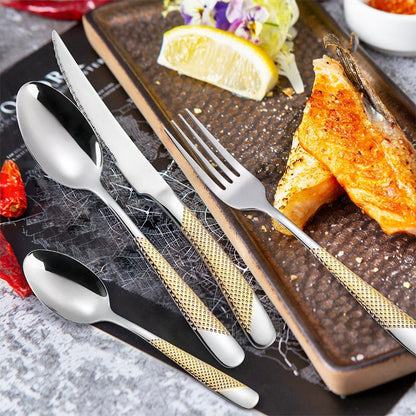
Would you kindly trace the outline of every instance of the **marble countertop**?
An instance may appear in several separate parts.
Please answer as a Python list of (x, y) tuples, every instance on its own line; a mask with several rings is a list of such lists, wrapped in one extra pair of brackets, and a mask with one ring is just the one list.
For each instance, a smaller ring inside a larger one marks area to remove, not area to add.
[[(21, 299), (13, 295), (6, 285), (0, 284), (1, 329), (0, 360), (0, 414), (11, 415), (111, 415), (239, 415), (260, 414), (256, 411), (244, 411), (225, 401), (186, 375), (148, 355), (125, 344), (90, 326), (78, 326), (62, 320), (51, 312), (45, 310), (35, 297)], [(53, 28), (61, 33), (73, 26), (73, 22), (46, 19), (0, 6), (0, 73), (48, 42)], [(378, 66), (416, 103), (416, 59), (393, 57), (367, 50)], [(410, 390), (390, 412), (390, 416), (415, 416), (416, 388), (415, 384)], [(341, 0), (322, 2), (327, 10), (345, 27)], [(113, 386), (110, 395), (108, 386)]]

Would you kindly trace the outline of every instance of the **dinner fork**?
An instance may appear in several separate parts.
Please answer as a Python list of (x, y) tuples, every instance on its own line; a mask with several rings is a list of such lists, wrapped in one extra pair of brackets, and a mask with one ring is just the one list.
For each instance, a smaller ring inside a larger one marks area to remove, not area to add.
[[(326, 267), (373, 318), (380, 325), (401, 344), (408, 350), (416, 355), (416, 321), (343, 264), (323, 248), (282, 213), (271, 205), (267, 200), (264, 185), (229, 153), (208, 130), (187, 108), (186, 113), (192, 121), (192, 125), (181, 114), (179, 116), (188, 135), (180, 127), (176, 122), (172, 120), (173, 125), (184, 141), (194, 153), (199, 162), (182, 146), (172, 133), (165, 129), (166, 133), (206, 186), (220, 199), (231, 207), (240, 210), (256, 210), (266, 213), (276, 220), (294, 236)], [(208, 146), (206, 142), (210, 143), (215, 152)], [(188, 138), (190, 132), (194, 139)]]

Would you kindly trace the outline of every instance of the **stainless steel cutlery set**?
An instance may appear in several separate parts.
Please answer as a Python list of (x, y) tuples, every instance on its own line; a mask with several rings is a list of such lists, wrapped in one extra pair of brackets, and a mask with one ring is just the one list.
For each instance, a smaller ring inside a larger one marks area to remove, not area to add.
[[(129, 217), (104, 188), (100, 181), (103, 159), (100, 144), (101, 140), (113, 155), (119, 169), (137, 193), (148, 195), (169, 213), (206, 263), (249, 341), (257, 348), (266, 348), (274, 342), (276, 333), (269, 317), (250, 286), (228, 256), (192, 212), (183, 203), (135, 145), (99, 97), (55, 31), (52, 37), (59, 66), (77, 105), (52, 88), (42, 83), (31, 82), (21, 87), (17, 97), (17, 113), (19, 126), (27, 148), (48, 176), (65, 186), (92, 191), (105, 203), (126, 227), (134, 239), (140, 252), (151, 264), (192, 329), (209, 351), (224, 367), (235, 367), (244, 360), (244, 351), (228, 331), (149, 241)], [(193, 114), (187, 111), (187, 118), (180, 116), (180, 125), (172, 121), (176, 133), (165, 131), (207, 187), (221, 200), (235, 209), (263, 211), (277, 220), (305, 245), (312, 253), (340, 282), (378, 323), (412, 353), (416, 353), (416, 321), (346, 267), (267, 202), (263, 185), (225, 150)], [(23, 265), (28, 281), (34, 292), (43, 303), (65, 318), (82, 323), (110, 321), (125, 327), (146, 340), (206, 386), (243, 407), (252, 408), (258, 403), (258, 394), (247, 386), (132, 323), (116, 315), (111, 311), (105, 286), (93, 273), (70, 257), (58, 253), (41, 250), (28, 254)], [(191, 156), (179, 142), (179, 138), (192, 150), (198, 161)]]
[[(228, 256), (197, 218), (182, 202), (135, 145), (108, 109), (81, 70), (58, 35), (54, 31), (53, 40), (57, 61), (77, 105), (53, 88), (38, 82), (29, 82), (20, 88), (17, 98), (17, 117), (22, 136), (29, 151), (47, 175), (64, 186), (91, 191), (103, 201), (126, 227), (134, 239), (139, 250), (152, 266), (181, 312), (197, 336), (217, 360), (225, 367), (237, 367), (244, 359), (244, 351), (230, 333), (143, 234), (136, 225), (104, 188), (100, 180), (103, 166), (103, 156), (99, 140), (103, 141), (116, 160), (116, 164), (136, 192), (150, 196), (170, 214), (208, 266), (245, 334), (252, 345), (258, 348), (268, 348), (276, 339), (276, 332), (268, 315), (251, 287)], [(76, 261), (55, 253), (37, 252), (27, 256), (24, 263), (24, 271), (34, 292), (42, 302), (61, 315), (77, 322), (96, 322), (110, 319), (108, 314), (86, 319), (81, 313), (68, 314), (68, 310), (77, 310), (77, 296), (95, 299), (94, 293), (80, 291), (79, 285), (74, 285), (73, 275), (68, 276), (59, 268), (46, 266), (52, 257), (55, 264), (60, 261), (68, 263)], [(148, 341), (205, 385), (243, 407), (253, 408), (258, 400), (258, 394), (246, 386), (214, 368), (161, 339), (143, 332), (130, 324), (129, 329)], [(57, 286), (54, 297), (48, 296), (50, 288), (35, 281), (42, 271), (45, 276), (45, 282), (55, 279)], [(55, 300), (63, 284), (73, 300), (64, 304)]]

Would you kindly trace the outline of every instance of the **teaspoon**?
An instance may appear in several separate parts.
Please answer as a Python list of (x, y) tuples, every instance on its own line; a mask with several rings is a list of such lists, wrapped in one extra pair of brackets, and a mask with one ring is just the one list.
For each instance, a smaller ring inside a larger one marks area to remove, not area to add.
[(91, 324), (101, 322), (112, 322), (134, 333), (149, 343), (177, 364), (202, 384), (231, 401), (245, 408), (253, 408), (257, 403), (259, 398), (258, 393), (242, 383), (137, 325), (112, 311), (108, 292), (103, 282), (87, 267), (71, 257), (54, 251), (44, 250), (34, 250), (24, 258), (23, 267), (24, 273), (29, 284), (38, 299), (51, 310), (66, 319), (80, 324)]

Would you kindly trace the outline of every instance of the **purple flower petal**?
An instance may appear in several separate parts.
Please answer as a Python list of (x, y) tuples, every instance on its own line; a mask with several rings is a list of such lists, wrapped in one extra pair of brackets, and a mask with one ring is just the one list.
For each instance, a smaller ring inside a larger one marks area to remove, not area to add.
[(228, 30), (233, 33), (235, 33), (239, 26), (243, 24), (243, 19), (241, 18), (239, 19), (237, 19), (232, 22)]
[(216, 22), (216, 28), (227, 31), (230, 27), (230, 23), (226, 17), (226, 13), (229, 3), (227, 3), (222, 1), (218, 1), (215, 6), (214, 9), (214, 15), (213, 15)]
[(190, 23), (192, 20), (192, 16), (188, 14), (185, 13), (183, 9), (183, 7), (181, 4), (181, 14), (184, 20), (184, 24), (186, 25), (190, 24)]

